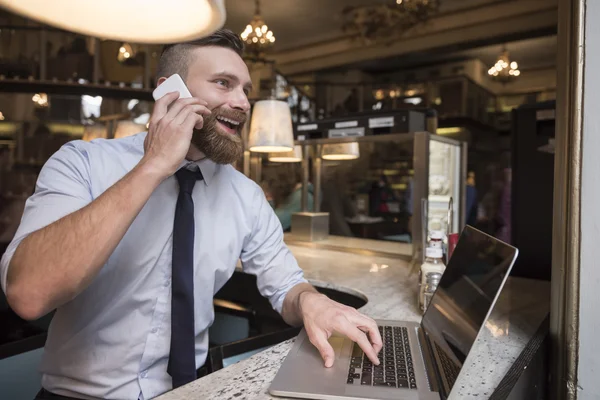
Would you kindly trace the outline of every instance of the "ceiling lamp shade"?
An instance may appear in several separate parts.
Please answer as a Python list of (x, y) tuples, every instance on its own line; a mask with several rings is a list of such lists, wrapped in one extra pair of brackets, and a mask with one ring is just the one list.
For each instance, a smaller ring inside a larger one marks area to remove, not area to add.
[(224, 0), (172, 0), (167, 3), (156, 0), (105, 0), (101, 1), (81, 0), (0, 0), (0, 7), (45, 24), (81, 34), (105, 39), (153, 44), (160, 44), (191, 40), (206, 36), (224, 25), (226, 13)]
[(286, 102), (270, 99), (256, 102), (253, 108), (251, 122), (248, 144), (249, 150), (253, 152), (288, 152), (293, 150), (294, 146), (294, 142), (291, 113), (289, 106)]
[(292, 151), (286, 152), (277, 153), (273, 153), (269, 155), (268, 160), (271, 162), (290, 163), (301, 162), (303, 157), (302, 156), (302, 146), (296, 145)]
[(322, 158), (326, 160), (352, 160), (356, 159), (360, 157), (359, 146), (359, 142), (353, 142), (351, 143), (327, 144), (323, 145), (322, 152)]

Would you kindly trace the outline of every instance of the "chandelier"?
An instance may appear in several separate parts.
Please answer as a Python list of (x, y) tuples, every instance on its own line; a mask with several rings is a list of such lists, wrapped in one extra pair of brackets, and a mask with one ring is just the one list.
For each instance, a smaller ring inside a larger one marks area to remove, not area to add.
[(383, 41), (391, 41), (408, 29), (426, 21), (434, 14), (438, 11), (440, 0), (391, 0), (387, 3), (371, 5), (345, 7), (342, 12), (344, 22), (342, 26), (343, 31), (347, 34), (357, 35), (366, 42)]
[(240, 36), (245, 43), (247, 52), (255, 56), (263, 55), (272, 45), (275, 41), (275, 37), (273, 33), (264, 22), (260, 14), (260, 4), (259, 0), (255, 0), (255, 15)]
[(506, 83), (521, 75), (516, 61), (510, 61), (509, 54), (507, 50), (503, 50), (503, 51), (494, 65), (488, 71), (488, 75), (493, 79), (501, 82)]

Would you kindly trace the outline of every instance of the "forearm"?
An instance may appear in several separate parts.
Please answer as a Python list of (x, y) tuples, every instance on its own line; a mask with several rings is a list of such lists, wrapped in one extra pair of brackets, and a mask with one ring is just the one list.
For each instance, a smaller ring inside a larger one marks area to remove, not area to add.
[(313, 286), (308, 283), (300, 283), (291, 288), (285, 297), (281, 313), (283, 318), (286, 323), (292, 326), (301, 326), (303, 322), (301, 301), (304, 296), (302, 294), (311, 293), (319, 293)]
[(140, 164), (90, 204), (27, 236), (20, 244), (15, 252), (8, 269), (6, 294), (11, 307), (25, 319), (35, 319), (69, 301), (87, 287), (106, 262), (161, 179), (157, 173), (144, 164)]

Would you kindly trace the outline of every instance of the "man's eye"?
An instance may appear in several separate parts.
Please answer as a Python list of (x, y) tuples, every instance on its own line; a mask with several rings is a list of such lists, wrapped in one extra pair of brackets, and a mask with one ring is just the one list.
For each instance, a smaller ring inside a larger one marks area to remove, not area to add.
[(228, 82), (226, 80), (220, 79), (218, 80), (215, 81), (215, 82), (220, 85), (228, 87), (226, 86), (228, 86)]

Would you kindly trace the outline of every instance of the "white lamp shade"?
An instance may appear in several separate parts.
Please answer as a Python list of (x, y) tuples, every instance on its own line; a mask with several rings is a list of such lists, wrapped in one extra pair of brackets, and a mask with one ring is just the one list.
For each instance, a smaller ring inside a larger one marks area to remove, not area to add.
[(86, 141), (90, 141), (94, 139), (101, 138), (107, 138), (107, 130), (105, 125), (87, 125), (84, 129), (84, 133), (82, 139), (82, 140)]
[(135, 122), (131, 121), (119, 121), (115, 133), (114, 138), (121, 138), (129, 136), (146, 131), (145, 125), (136, 124)]
[(160, 44), (191, 40), (206, 36), (223, 26), (226, 14), (224, 0), (171, 0), (167, 2), (156, 0), (104, 0), (100, 1), (86, 0), (0, 0), (0, 8), (5, 8), (12, 12), (46, 24), (89, 36), (113, 40)]
[(286, 162), (290, 163), (297, 162), (301, 162), (303, 157), (302, 156), (302, 146), (296, 145), (292, 151), (287, 152), (273, 153), (269, 155), (268, 160), (272, 162)]
[(255, 103), (252, 113), (251, 123), (248, 144), (249, 150), (255, 152), (288, 152), (293, 150), (294, 144), (292, 122), (290, 109), (287, 103), (279, 100), (262, 100)]
[(322, 158), (326, 160), (352, 160), (356, 159), (360, 157), (359, 144), (358, 142), (353, 142), (351, 143), (327, 144), (323, 145), (322, 152)]

